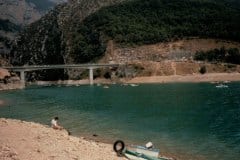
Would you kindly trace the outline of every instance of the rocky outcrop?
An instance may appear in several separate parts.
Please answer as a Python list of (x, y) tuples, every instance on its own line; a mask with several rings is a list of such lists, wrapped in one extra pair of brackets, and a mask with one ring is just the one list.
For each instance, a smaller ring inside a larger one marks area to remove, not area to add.
[(0, 68), (0, 80), (4, 79), (6, 77), (10, 77), (10, 72), (9, 74), (8, 70)]
[(0, 90), (4, 90), (17, 89), (22, 89), (24, 88), (24, 84), (20, 82), (20, 78), (15, 74), (14, 73), (10, 73), (8, 70), (1, 68), (0, 69)]

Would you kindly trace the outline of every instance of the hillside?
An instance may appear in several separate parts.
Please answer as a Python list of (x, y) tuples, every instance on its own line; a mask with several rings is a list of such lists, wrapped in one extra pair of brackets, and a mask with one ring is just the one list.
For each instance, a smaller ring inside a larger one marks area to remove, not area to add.
[[(223, 63), (216, 63), (218, 62), (211, 63), (204, 61), (201, 62), (193, 60), (195, 53), (200, 51), (205, 52), (212, 50), (221, 49), (223, 47), (227, 49), (236, 48), (240, 51), (240, 42), (234, 42), (230, 41), (215, 39), (205, 39), (194, 38), (190, 39), (185, 39), (169, 42), (164, 42), (155, 44), (145, 45), (130, 47), (122, 47), (112, 42), (108, 43), (107, 51), (103, 57), (98, 61), (101, 63), (106, 63), (113, 62), (118, 63), (125, 64), (126, 67), (117, 71), (117, 77), (124, 77), (126, 76), (130, 78), (137, 77), (161, 76), (182, 75), (180, 76), (193, 75), (200, 74), (199, 69), (204, 66), (207, 73), (223, 73), (240, 72), (240, 65)], [(127, 70), (127, 76), (124, 70)]]
[(31, 23), (37, 20), (42, 16), (49, 10), (55, 6), (56, 5), (60, 3), (67, 2), (64, 0), (54, 0), (56, 1), (50, 0), (40, 0), (42, 1), (36, 0), (20, 0), (22, 1), (16, 0), (10, 0), (12, 1), (6, 0), (2, 0), (0, 4), (0, 19), (3, 20), (8, 20), (13, 23), (17, 25), (26, 25)]
[[(69, 63), (67, 64), (75, 63), (75, 56), (71, 53), (73, 42), (71, 39), (74, 34), (76, 24), (80, 24), (86, 17), (93, 13), (97, 10), (104, 6), (105, 6), (117, 3), (122, 0), (91, 0), (87, 1), (83, 0), (76, 0), (72, 1), (66, 5), (58, 5), (55, 9), (51, 11), (45, 16), (38, 21), (32, 24), (22, 32), (18, 38), (17, 43), (14, 47), (11, 54), (11, 63), (15, 65), (32, 64), (56, 64)], [(37, 79), (45, 79), (46, 77), (50, 79), (63, 79), (72, 73), (66, 74), (61, 71), (57, 72), (51, 71), (46, 71), (37, 73)], [(50, 78), (45, 75), (53, 75)], [(70, 70), (67, 72), (71, 72)]]
[[(89, 32), (93, 34), (97, 31), (101, 34), (106, 36), (107, 38), (112, 39), (118, 43), (126, 45), (132, 45), (151, 44), (159, 42), (170, 41), (174, 39), (181, 39), (185, 37), (192, 37), (215, 38), (225, 39), (237, 41), (240, 41), (240, 11), (231, 7), (232, 6), (227, 7), (222, 3), (202, 1), (184, 0), (179, 1), (175, 0), (151, 0), (147, 1), (141, 0), (136, 0), (128, 3), (111, 7), (105, 8), (87, 18), (79, 28), (82, 32), (79, 33)], [(83, 29), (88, 28), (88, 31)]]
[(6, 0), (1, 0), (0, 5), (0, 57), (5, 57), (3, 58), (9, 57), (9, 53), (12, 46), (12, 42), (11, 41), (15, 39), (16, 35), (27, 25), (31, 23), (40, 19), (40, 17), (44, 15), (48, 11), (58, 4), (61, 3), (66, 2), (66, 0), (40, 0), (42, 1), (36, 0), (10, 0), (12, 1)]
[[(12, 52), (12, 62), (14, 65), (33, 64), (44, 64), (77, 63), (83, 63), (97, 61), (106, 53), (108, 42), (113, 41), (115, 45), (122, 47), (140, 46), (147, 44), (155, 44), (161, 42), (169, 42), (183, 39), (188, 37), (211, 38), (222, 39), (239, 42), (240, 40), (240, 15), (238, 1), (233, 1), (229, 0), (219, 2), (215, 0), (184, 0), (180, 1), (176, 0), (128, 0), (121, 2), (118, 0), (76, 0), (64, 6), (60, 6), (47, 15), (39, 21), (33, 24), (24, 31), (18, 39), (17, 43)], [(76, 77), (75, 71), (66, 70), (68, 71), (54, 78), (56, 79), (70, 76), (72, 78)], [(49, 73), (45, 72), (38, 77), (46, 77)], [(131, 52), (126, 55), (131, 58)]]

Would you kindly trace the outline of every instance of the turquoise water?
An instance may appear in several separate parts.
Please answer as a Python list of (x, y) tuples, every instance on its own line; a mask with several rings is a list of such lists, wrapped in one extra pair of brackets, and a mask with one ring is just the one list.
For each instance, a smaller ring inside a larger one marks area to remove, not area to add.
[(30, 87), (24, 90), (10, 91), (0, 92), (0, 98), (6, 102), (5, 106), (0, 107), (0, 117), (12, 118), (37, 122), (49, 125), (51, 118), (57, 115), (60, 119), (60, 122), (63, 126), (71, 131), (73, 135), (80, 136), (90, 136), (97, 133), (99, 139), (106, 141), (111, 143), (118, 139), (122, 139), (128, 144), (144, 144), (149, 141), (153, 142), (156, 148), (160, 148), (160, 152), (180, 159), (189, 160), (239, 160), (240, 156), (240, 83), (230, 83), (228, 88), (216, 88), (214, 84), (205, 83), (181, 84), (146, 84), (136, 87), (116, 85), (111, 85), (107, 90), (100, 86), (56, 87)]

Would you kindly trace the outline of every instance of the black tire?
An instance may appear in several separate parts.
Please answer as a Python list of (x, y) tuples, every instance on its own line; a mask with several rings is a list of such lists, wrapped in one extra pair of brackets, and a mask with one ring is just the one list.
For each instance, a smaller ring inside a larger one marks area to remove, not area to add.
[[(125, 145), (123, 141), (122, 140), (118, 140), (114, 143), (113, 148), (116, 153), (121, 154), (123, 151), (125, 147)], [(120, 148), (119, 148), (116, 146), (120, 146)]]

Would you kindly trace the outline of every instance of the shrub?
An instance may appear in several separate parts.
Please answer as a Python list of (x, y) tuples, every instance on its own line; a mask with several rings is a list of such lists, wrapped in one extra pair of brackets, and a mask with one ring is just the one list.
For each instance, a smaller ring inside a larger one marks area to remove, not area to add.
[(205, 74), (207, 70), (206, 67), (207, 66), (201, 66), (199, 70), (199, 71), (201, 74)]
[(238, 49), (236, 48), (225, 49), (223, 46), (221, 49), (217, 49), (211, 50), (205, 52), (201, 51), (196, 52), (195, 57), (194, 55), (194, 60), (206, 61), (213, 62), (221, 62), (235, 64), (240, 64), (240, 53)]

